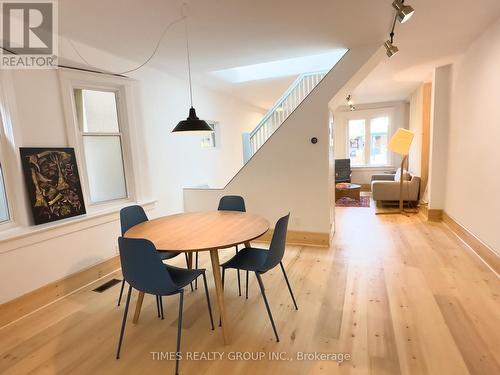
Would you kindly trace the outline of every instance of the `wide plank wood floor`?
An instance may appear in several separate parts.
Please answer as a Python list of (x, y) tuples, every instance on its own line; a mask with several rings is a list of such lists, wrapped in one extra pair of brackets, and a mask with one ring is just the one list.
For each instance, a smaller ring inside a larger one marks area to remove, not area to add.
[[(230, 322), (230, 345), (223, 346), (220, 329), (210, 330), (203, 289), (186, 293), (182, 343), (183, 351), (204, 352), (225, 352), (225, 360), (181, 361), (180, 374), (420, 374), (457, 375), (461, 374), (500, 375), (500, 281), (444, 224), (426, 222), (419, 216), (375, 216), (372, 208), (336, 208), (336, 234), (331, 249), (288, 247), (284, 261), (300, 310), (295, 311), (279, 268), (263, 276), (281, 340), (276, 344), (254, 274), (250, 278), (250, 298), (238, 297), (235, 271), (228, 271), (226, 281), (226, 307)], [(165, 298), (166, 318), (162, 321), (157, 318), (154, 296), (146, 296), (139, 324), (133, 326), (130, 313), (120, 360), (114, 360), (123, 307), (116, 307), (119, 284), (100, 294), (92, 291), (94, 284), (0, 330), (0, 374), (174, 374), (174, 361), (153, 359), (152, 352), (175, 351), (178, 297)], [(290, 360), (232, 361), (226, 357), (235, 352), (284, 352)], [(296, 352), (349, 353), (353, 358), (340, 364), (332, 361), (297, 361)], [(210, 272), (208, 277), (214, 311), (217, 318), (213, 280)], [(208, 253), (201, 254), (202, 265), (210, 270)], [(226, 250), (223, 257), (230, 257), (234, 251)], [(183, 257), (173, 262), (183, 266)], [(132, 300), (135, 306), (136, 292)]]

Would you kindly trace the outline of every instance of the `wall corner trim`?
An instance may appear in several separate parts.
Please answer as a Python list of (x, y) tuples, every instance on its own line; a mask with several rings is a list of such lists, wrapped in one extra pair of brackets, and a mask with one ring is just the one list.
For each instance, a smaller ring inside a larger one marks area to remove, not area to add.
[(457, 222), (445, 212), (443, 212), (443, 221), (453, 233), (465, 243), (487, 266), (499, 276), (500, 276), (500, 255), (495, 252), (494, 250), (484, 243), (465, 227)]
[(427, 205), (425, 205), (421, 204), (419, 208), (420, 208), (419, 213), (423, 215), (424, 219), (428, 221), (438, 222), (443, 221), (443, 217), (444, 213), (442, 209), (429, 209)]
[[(289, 230), (287, 233), (287, 237), (286, 241), (287, 245), (289, 245), (315, 247), (328, 248), (330, 245), (330, 233), (309, 232)], [(267, 233), (253, 241), (258, 242), (270, 243), (274, 230), (272, 227)]]
[(427, 220), (430, 221), (438, 222), (443, 220), (443, 214), (444, 214), (442, 209), (428, 209), (427, 212)]

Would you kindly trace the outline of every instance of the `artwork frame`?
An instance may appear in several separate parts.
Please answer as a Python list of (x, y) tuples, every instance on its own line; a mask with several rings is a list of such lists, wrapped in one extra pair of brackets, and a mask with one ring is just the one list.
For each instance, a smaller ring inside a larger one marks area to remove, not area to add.
[(48, 223), (86, 214), (86, 210), (74, 147), (21, 147), (19, 149), (25, 182), (30, 201), (30, 205), (35, 225)]

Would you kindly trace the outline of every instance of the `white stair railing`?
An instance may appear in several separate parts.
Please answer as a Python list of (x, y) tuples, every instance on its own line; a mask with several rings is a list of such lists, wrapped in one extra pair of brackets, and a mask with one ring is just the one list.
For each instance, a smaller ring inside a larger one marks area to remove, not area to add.
[(272, 108), (264, 117), (252, 132), (243, 134), (243, 142), (244, 164), (248, 161), (277, 129), (319, 83), (329, 71), (320, 71), (322, 72), (307, 73), (301, 74), (292, 84)]

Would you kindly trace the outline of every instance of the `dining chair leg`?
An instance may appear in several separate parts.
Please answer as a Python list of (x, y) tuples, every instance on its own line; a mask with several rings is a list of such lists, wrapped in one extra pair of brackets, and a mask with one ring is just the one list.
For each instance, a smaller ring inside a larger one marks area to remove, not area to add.
[(176, 365), (175, 374), (178, 375), (179, 371), (180, 350), (181, 338), (182, 326), (183, 304), (184, 290), (182, 289), (179, 294), (180, 294), (179, 305), (178, 326), (177, 340), (176, 353)]
[(247, 269), (246, 274), (246, 299), (248, 299), (248, 295), (249, 281), (249, 272)]
[[(191, 269), (191, 267), (188, 254), (186, 253), (188, 252), (184, 252), (187, 266), (188, 269)], [(194, 291), (193, 286), (193, 285), (191, 282), (190, 285), (191, 291)]]
[(282, 270), (284, 277), (290, 293), (292, 299), (296, 310), (298, 310), (298, 307), (290, 284), (286, 273), (283, 265), (281, 261), (280, 262), (281, 270)]
[[(239, 296), (243, 295), (241, 293), (241, 286), (240, 271), (241, 270), (237, 269), (238, 288)], [(236, 244), (235, 248), (236, 250), (236, 254), (238, 254), (238, 247)]]
[(157, 313), (158, 318), (162, 317), (161, 316), (160, 311), (160, 306), (159, 297), (160, 296), (156, 295), (156, 299)]
[(125, 283), (125, 279), (123, 279), (121, 285), (121, 287), (118, 301), (117, 306), (120, 306), (121, 300), (123, 294)]
[(132, 289), (132, 288), (129, 284), (129, 288), (126, 301), (126, 304), (123, 317), (121, 329), (118, 346), (117, 352), (116, 359), (119, 359), (120, 353), (121, 348), (124, 335), (125, 327), (127, 318), (131, 295)]
[[(198, 269), (198, 258), (199, 252), (196, 252), (195, 255), (195, 269)], [(196, 291), (198, 289), (197, 284), (198, 277), (197, 279), (196, 277), (194, 284), (195, 282), (195, 286), (194, 287)]]
[(204, 284), (206, 297), (209, 313), (210, 321), (211, 325), (211, 329), (214, 330), (214, 325), (212, 312), (211, 305), (208, 288), (205, 272), (202, 273)]
[(280, 341), (278, 335), (275, 324), (273, 318), (267, 299), (265, 292), (264, 284), (263, 283), (260, 274), (257, 272), (255, 272), (260, 288), (265, 304), (275, 335), (277, 342), (279, 342)]
[[(225, 274), (226, 269), (223, 266), (222, 271), (222, 282), (221, 280), (222, 286), (222, 290), (224, 290), (224, 286)], [(219, 317), (219, 327), (222, 326), (222, 322), (220, 314)]]
[(163, 307), (162, 296), (160, 296), (162, 295), (158, 296), (159, 301), (159, 305), (161, 312), (161, 319), (164, 320), (164, 311)]

